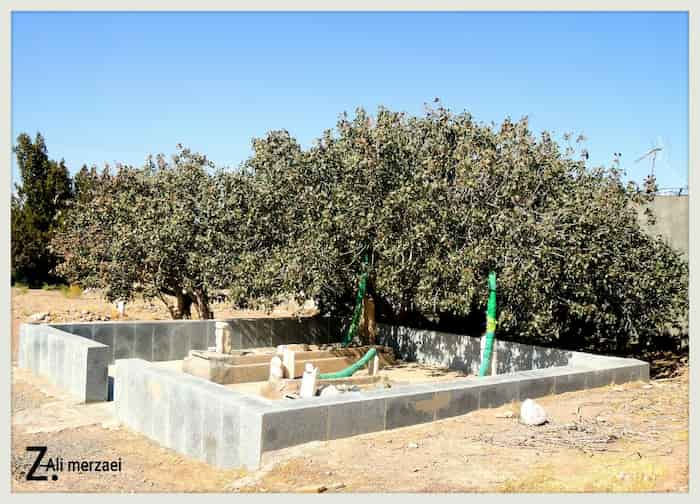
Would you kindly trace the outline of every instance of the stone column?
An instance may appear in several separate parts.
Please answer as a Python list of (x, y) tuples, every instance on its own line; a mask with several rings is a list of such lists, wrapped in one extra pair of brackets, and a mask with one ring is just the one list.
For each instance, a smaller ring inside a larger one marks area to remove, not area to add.
[(227, 354), (231, 354), (233, 350), (233, 332), (231, 327), (228, 323), (217, 321), (215, 327), (216, 351), (218, 353)]

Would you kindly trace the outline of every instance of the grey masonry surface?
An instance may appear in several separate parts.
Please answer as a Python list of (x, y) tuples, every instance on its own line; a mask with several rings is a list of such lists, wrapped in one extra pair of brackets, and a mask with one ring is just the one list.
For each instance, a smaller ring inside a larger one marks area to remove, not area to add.
[[(348, 393), (333, 397), (272, 401), (253, 395), (241, 393), (197, 377), (151, 365), (148, 360), (137, 356), (117, 359), (115, 369), (115, 409), (121, 422), (165, 446), (186, 455), (223, 468), (258, 467), (262, 453), (312, 441), (339, 438), (433, 421), (529, 398), (639, 380), (648, 380), (649, 365), (641, 361), (502, 342), (497, 342), (492, 368), (496, 374), (480, 378), (468, 377), (446, 382), (406, 385)], [(114, 358), (121, 334), (129, 334), (121, 348), (157, 360), (166, 360), (195, 345), (213, 346), (214, 334), (205, 320), (202, 335), (195, 335), (196, 321), (168, 322), (93, 324), (90, 330), (81, 324), (27, 326), (20, 328), (20, 365), (52, 374), (62, 373), (62, 383), (72, 390), (88, 386), (94, 378), (91, 371), (105, 369)], [(380, 341), (399, 349), (400, 356), (429, 363), (456, 364), (471, 372), (478, 362), (480, 346), (474, 337), (380, 325)], [(240, 347), (260, 342), (283, 345), (294, 337), (313, 339), (317, 342), (330, 341), (340, 334), (341, 322), (319, 318), (302, 326), (268, 321), (257, 325), (248, 319), (231, 327), (241, 335)], [(78, 363), (79, 373), (65, 374), (71, 363)], [(147, 344), (138, 344), (139, 339), (151, 342), (150, 355)], [(99, 350), (93, 356), (88, 349), (83, 355), (83, 347)], [(109, 347), (99, 342), (111, 340), (113, 344)]]
[[(119, 419), (132, 428), (184, 454), (221, 467), (258, 467), (262, 453), (317, 440), (322, 441), (428, 422), (460, 415), (482, 408), (496, 407), (516, 401), (575, 390), (648, 379), (648, 364), (637, 360), (594, 356), (574, 352), (568, 365), (479, 378), (469, 377), (447, 382), (398, 386), (391, 388), (346, 393), (341, 396), (275, 401), (232, 391), (224, 387), (193, 376), (185, 376), (173, 370), (156, 368), (139, 359), (118, 360), (116, 378), (118, 382), (134, 375), (146, 375), (146, 381), (160, 382), (159, 387), (117, 385), (120, 392), (116, 399)], [(156, 416), (148, 412), (147, 404), (159, 405), (171, 414)], [(143, 428), (145, 417), (150, 417), (153, 423), (149, 431)], [(169, 433), (165, 443), (162, 436), (163, 432)]]
[(46, 325), (21, 324), (20, 331), (18, 366), (30, 369), (38, 375), (45, 376), (53, 383), (68, 391), (82, 402), (105, 401), (107, 397), (107, 372), (110, 355), (110, 348), (100, 343), (62, 331), (56, 328)]
[[(40, 324), (21, 324), (20, 329), (20, 343), (18, 353), (18, 365), (45, 376), (83, 401), (102, 401), (107, 399), (107, 380), (108, 366), (120, 359), (138, 358), (147, 361), (182, 360), (194, 349), (202, 350), (215, 345), (215, 320), (180, 320), (176, 321), (134, 321)], [(299, 342), (299, 338), (308, 343), (326, 343), (339, 341), (343, 335), (333, 332), (341, 323), (329, 317), (307, 317), (296, 319), (255, 318), (251, 319), (231, 319), (222, 321), (231, 326), (234, 337), (234, 347), (239, 349)]]
[(94, 340), (110, 347), (110, 365), (118, 359), (137, 358), (149, 361), (159, 361), (178, 360), (185, 358), (191, 350), (204, 350), (215, 345), (215, 322), (225, 322), (231, 326), (234, 341), (233, 348), (240, 349), (304, 342), (308, 343), (323, 344), (341, 341), (342, 333), (336, 331), (342, 322), (330, 317), (305, 317), (300, 319), (280, 318), (241, 318), (221, 320), (190, 320), (95, 322), (50, 324), (50, 326), (71, 334)]
[[(481, 359), (481, 349), (484, 339), (471, 336), (428, 330), (421, 330), (408, 327), (378, 324), (378, 343), (391, 347), (401, 359), (418, 362), (429, 365), (444, 366), (473, 375), (478, 375)], [(505, 374), (536, 369), (567, 365), (574, 352), (500, 340), (496, 339), (492, 353), (492, 368), (496, 374)]]

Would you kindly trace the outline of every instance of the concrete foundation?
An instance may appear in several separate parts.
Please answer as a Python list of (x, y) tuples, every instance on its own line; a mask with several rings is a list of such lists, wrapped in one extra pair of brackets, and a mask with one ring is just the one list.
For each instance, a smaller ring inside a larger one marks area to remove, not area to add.
[[(498, 341), (494, 353), (491, 376), (459, 378), (443, 381), (348, 392), (336, 396), (289, 400), (275, 400), (231, 390), (213, 382), (148, 362), (183, 358), (192, 348), (214, 346), (214, 321), (173, 322), (21, 325), (19, 364), (47, 376), (85, 400), (103, 400), (106, 395), (107, 365), (115, 360), (114, 397), (118, 419), (129, 427), (178, 452), (223, 468), (258, 467), (262, 453), (311, 441), (333, 439), (406, 426), (461, 415), (474, 410), (542, 396), (639, 380), (648, 380), (649, 364), (633, 359), (615, 358)], [(474, 373), (480, 358), (480, 339), (461, 335), (379, 325), (378, 342), (395, 348), (400, 357), (432, 364), (440, 364)], [(231, 321), (232, 341), (241, 348), (300, 342), (296, 337), (314, 344), (341, 338), (340, 322), (316, 318), (302, 322), (256, 319)], [(193, 330), (199, 322), (204, 335)]]

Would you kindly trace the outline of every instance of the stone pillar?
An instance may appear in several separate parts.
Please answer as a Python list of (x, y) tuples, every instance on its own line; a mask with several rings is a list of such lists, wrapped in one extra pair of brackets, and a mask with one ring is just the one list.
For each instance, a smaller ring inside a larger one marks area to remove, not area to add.
[(231, 354), (233, 350), (233, 332), (231, 327), (228, 323), (217, 321), (215, 327), (216, 351), (218, 353), (227, 354)]

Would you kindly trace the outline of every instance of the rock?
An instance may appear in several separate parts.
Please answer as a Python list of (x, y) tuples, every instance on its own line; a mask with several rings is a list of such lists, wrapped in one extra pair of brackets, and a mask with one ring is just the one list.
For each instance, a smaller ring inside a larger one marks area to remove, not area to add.
[(338, 388), (333, 385), (328, 385), (321, 390), (320, 395), (322, 397), (328, 397), (337, 396), (341, 394), (341, 392)]
[(36, 322), (42, 321), (47, 318), (49, 317), (49, 313), (45, 312), (37, 312), (39, 313), (35, 313), (30, 316), (30, 320)]
[(521, 405), (520, 418), (520, 422), (526, 425), (541, 425), (547, 422), (547, 416), (544, 408), (534, 401), (530, 399), (526, 399)]
[(414, 449), (419, 447), (420, 446), (416, 443), (408, 443), (407, 447), (410, 448)]

